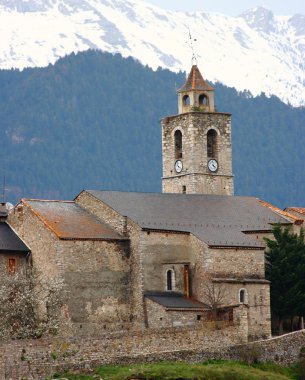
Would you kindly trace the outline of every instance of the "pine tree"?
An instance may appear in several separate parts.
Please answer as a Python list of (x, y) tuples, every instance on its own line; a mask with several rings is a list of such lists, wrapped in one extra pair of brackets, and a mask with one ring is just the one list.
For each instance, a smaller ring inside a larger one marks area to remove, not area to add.
[(305, 252), (304, 233), (302, 229), (299, 235), (290, 232), (287, 228), (283, 230), (280, 226), (276, 226), (273, 230), (274, 240), (266, 238), (268, 249), (266, 256), (266, 277), (271, 283), (270, 287), (271, 303), (271, 313), (279, 318), (279, 329), (280, 335), (283, 331), (283, 320), (287, 318), (292, 318), (296, 316), (303, 317), (305, 313)]

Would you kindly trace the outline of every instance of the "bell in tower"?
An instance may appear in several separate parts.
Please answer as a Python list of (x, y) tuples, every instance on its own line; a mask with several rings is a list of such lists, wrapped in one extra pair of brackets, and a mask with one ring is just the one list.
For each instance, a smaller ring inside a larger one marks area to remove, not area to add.
[(178, 91), (178, 115), (170, 116), (162, 119), (162, 148), (163, 170), (162, 187), (164, 193), (179, 193), (233, 195), (232, 155), (231, 148), (231, 114), (215, 112), (214, 95), (214, 89), (203, 78), (197, 66), (193, 65), (190, 73), (185, 83)]

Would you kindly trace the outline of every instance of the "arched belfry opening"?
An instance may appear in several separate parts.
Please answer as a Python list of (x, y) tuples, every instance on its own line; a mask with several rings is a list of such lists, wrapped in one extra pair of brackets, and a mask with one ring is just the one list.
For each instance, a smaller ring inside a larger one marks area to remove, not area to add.
[(178, 110), (179, 114), (183, 113), (192, 112), (215, 112), (214, 103), (214, 88), (207, 83), (203, 78), (197, 66), (198, 65), (193, 65), (190, 73), (185, 83), (178, 91)]
[(190, 97), (188, 95), (184, 95), (183, 98), (183, 105), (186, 106), (190, 106)]
[(207, 109), (208, 106), (209, 108), (209, 100), (208, 96), (204, 94), (200, 94), (198, 99), (199, 107), (200, 108), (204, 109), (203, 110)]
[(182, 157), (182, 132), (180, 130), (176, 130), (174, 134), (175, 146), (175, 159), (181, 159)]
[(218, 152), (217, 140), (218, 140), (217, 136), (217, 131), (213, 129), (210, 129), (207, 133), (207, 158), (217, 158)]

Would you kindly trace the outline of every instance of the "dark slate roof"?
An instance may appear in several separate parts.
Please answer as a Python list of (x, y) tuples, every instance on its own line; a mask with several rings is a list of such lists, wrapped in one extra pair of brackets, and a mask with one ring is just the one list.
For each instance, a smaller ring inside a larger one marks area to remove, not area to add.
[(215, 89), (209, 85), (203, 78), (197, 66), (198, 65), (193, 65), (188, 77), (185, 83), (178, 91), (179, 92), (187, 92), (191, 90), (200, 90), (204, 91), (206, 90), (211, 91)]
[(263, 244), (257, 239), (246, 234), (256, 231), (271, 231), (273, 224), (291, 224), (290, 220), (269, 207), (265, 206), (259, 199), (250, 197), (191, 194), (173, 194), (151, 193), (117, 192), (89, 190), (88, 193), (105, 203), (120, 214), (128, 217), (144, 229), (173, 231), (191, 233), (210, 246), (225, 247), (265, 248)]
[(145, 297), (159, 304), (168, 309), (183, 309), (208, 310), (209, 308), (204, 304), (198, 301), (192, 300), (193, 299), (188, 299), (179, 294), (163, 293), (165, 294), (160, 294), (154, 295), (146, 294)]
[(29, 206), (36, 216), (59, 238), (65, 240), (127, 240), (120, 235), (112, 228), (73, 202), (69, 201), (58, 201), (36, 200), (21, 200), (24, 204)]
[(18, 252), (25, 253), (30, 251), (30, 250), (14, 231), (6, 222), (0, 222), (0, 252)]

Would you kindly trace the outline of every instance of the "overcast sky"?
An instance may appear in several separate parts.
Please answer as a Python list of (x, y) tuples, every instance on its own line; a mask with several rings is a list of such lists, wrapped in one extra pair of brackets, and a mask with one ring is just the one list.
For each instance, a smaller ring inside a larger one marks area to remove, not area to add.
[(163, 8), (175, 10), (189, 11), (202, 10), (208, 12), (220, 12), (229, 15), (236, 16), (248, 9), (259, 5), (272, 10), (275, 15), (290, 15), (298, 13), (305, 15), (305, 0), (230, 0), (232, 1), (224, 0), (145, 0)]

